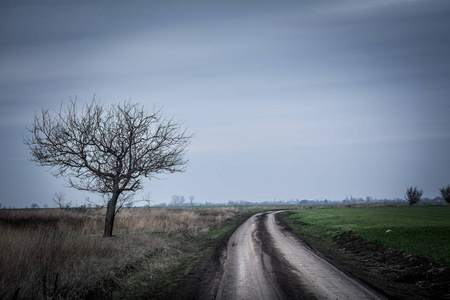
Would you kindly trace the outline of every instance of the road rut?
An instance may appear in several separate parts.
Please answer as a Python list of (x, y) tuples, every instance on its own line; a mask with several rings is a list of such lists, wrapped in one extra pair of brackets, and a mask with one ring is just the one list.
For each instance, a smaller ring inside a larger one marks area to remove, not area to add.
[(293, 299), (384, 299), (341, 271), (315, 253), (298, 239), (291, 232), (283, 230), (276, 222), (275, 217), (276, 212), (257, 214), (253, 216), (237, 229), (230, 239), (227, 246), (227, 253), (216, 299)]

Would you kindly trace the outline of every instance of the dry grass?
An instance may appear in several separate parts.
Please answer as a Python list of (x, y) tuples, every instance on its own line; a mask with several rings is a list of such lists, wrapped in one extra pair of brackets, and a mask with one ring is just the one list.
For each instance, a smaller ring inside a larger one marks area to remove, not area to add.
[(100, 210), (66, 211), (53, 209), (43, 210), (0, 210), (0, 299), (59, 299), (81, 299), (108, 292), (121, 287), (128, 289), (136, 284), (136, 269), (145, 277), (138, 280), (148, 281), (156, 274), (172, 268), (184, 253), (191, 251), (192, 243), (188, 242), (205, 235), (212, 230), (221, 226), (225, 220), (235, 217), (238, 211), (231, 208), (186, 209), (168, 209), (130, 209), (121, 211), (116, 218), (115, 229), (115, 236), (111, 238), (102, 238), (105, 211)]

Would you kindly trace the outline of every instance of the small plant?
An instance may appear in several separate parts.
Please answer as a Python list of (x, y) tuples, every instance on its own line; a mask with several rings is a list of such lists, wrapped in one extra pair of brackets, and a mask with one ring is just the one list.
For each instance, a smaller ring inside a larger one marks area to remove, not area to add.
[(65, 196), (66, 195), (62, 192), (55, 192), (53, 197), (52, 198), (53, 202), (55, 203), (58, 208), (63, 209), (69, 209), (72, 203), (71, 201), (66, 201)]
[(412, 187), (408, 188), (405, 195), (405, 199), (409, 202), (409, 205), (413, 205), (419, 203), (423, 194), (423, 190), (418, 190), (417, 187)]
[(445, 201), (450, 204), (450, 184), (448, 185), (447, 186), (440, 189), (441, 194)]

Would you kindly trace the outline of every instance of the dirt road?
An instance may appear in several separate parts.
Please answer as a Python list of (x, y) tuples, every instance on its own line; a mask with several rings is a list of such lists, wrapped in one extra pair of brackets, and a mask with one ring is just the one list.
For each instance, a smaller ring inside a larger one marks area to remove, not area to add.
[(278, 226), (274, 216), (276, 212), (254, 215), (238, 228), (229, 240), (223, 274), (222, 274), (216, 299), (352, 299), (382, 299), (382, 297), (376, 294), (339, 270), (328, 262), (317, 255), (291, 233)]

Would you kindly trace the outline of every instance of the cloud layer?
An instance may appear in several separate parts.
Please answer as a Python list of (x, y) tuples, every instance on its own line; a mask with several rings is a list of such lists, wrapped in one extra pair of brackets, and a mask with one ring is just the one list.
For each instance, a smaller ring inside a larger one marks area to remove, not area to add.
[[(9, 204), (26, 205), (34, 194), (44, 204), (54, 191), (62, 189), (61, 182), (50, 177), (37, 182), (35, 177), (44, 172), (23, 159), (28, 155), (21, 139), (35, 112), (42, 107), (56, 109), (71, 96), (87, 102), (95, 95), (107, 104), (128, 99), (139, 101), (148, 108), (164, 106), (164, 113), (183, 119), (196, 136), (190, 146), (189, 156), (191, 163), (187, 172), (147, 185), (157, 201), (169, 201), (172, 194), (194, 194), (198, 201), (259, 200), (278, 198), (323, 198), (341, 199), (348, 195), (400, 198), (408, 186), (416, 184), (424, 188), (426, 196), (437, 196), (439, 186), (450, 183), (448, 168), (450, 93), (450, 40), (450, 4), (445, 1), (387, 1), (299, 1), (276, 4), (269, 2), (199, 2), (134, 1), (123, 3), (79, 1), (25, 1), (0, 4), (0, 131), (3, 148), (1, 158), (4, 167), (0, 174), (1, 188), (9, 191), (3, 201)], [(17, 193), (25, 181), (28, 189)]]

